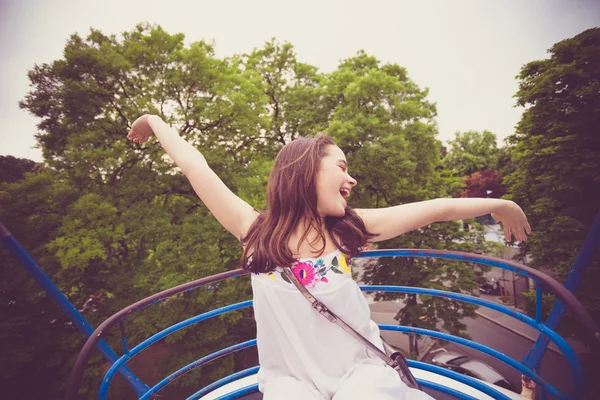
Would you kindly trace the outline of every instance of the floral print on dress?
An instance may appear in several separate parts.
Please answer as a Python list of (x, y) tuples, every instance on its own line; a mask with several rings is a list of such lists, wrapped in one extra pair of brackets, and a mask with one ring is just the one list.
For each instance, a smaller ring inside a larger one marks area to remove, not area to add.
[(298, 280), (302, 285), (309, 288), (313, 288), (317, 282), (321, 280), (321, 276), (314, 270), (316, 269), (311, 263), (307, 262), (297, 262), (292, 266), (291, 270)]
[[(314, 262), (311, 260), (305, 260), (299, 261), (292, 265), (291, 270), (301, 284), (309, 289), (313, 289), (318, 282), (329, 283), (329, 281), (326, 275), (331, 272), (337, 274), (351, 274), (351, 270), (349, 265), (347, 256), (341, 252), (340, 254), (333, 257), (329, 265), (326, 265), (322, 259), (319, 259)], [(292, 283), (283, 271), (276, 271), (286, 283), (292, 284)]]
[(348, 260), (344, 254), (341, 254), (339, 261), (339, 264), (343, 272), (348, 273), (346, 274), (351, 274), (351, 269), (348, 263)]

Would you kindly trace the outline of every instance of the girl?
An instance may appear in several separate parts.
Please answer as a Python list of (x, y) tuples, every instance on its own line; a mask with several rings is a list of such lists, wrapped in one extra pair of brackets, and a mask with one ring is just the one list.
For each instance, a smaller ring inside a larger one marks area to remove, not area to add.
[(378, 327), (370, 318), (369, 307), (356, 282), (352, 278), (348, 258), (359, 254), (364, 245), (392, 238), (435, 222), (469, 218), (492, 213), (495, 220), (503, 222), (506, 239), (510, 240), (512, 235), (522, 242), (531, 231), (523, 211), (514, 202), (496, 199), (438, 199), (379, 209), (352, 209), (347, 204), (347, 199), (357, 182), (349, 174), (345, 155), (329, 136), (298, 139), (284, 146), (278, 154), (267, 184), (267, 210), (262, 214), (231, 192), (208, 165), (200, 152), (187, 142), (156, 115), (143, 115), (134, 122), (127, 138), (142, 144), (154, 133), (165, 150), (183, 172), (200, 198), (225, 229), (239, 239), (243, 247), (242, 265), (252, 272), (251, 277), (260, 369), (258, 374), (259, 386), (265, 400), (282, 399), (431, 399), (427, 394), (406, 386), (395, 371), (340, 328), (317, 313), (282, 271), (281, 266), (289, 265), (297, 279), (338, 316), (378, 347), (383, 350)]

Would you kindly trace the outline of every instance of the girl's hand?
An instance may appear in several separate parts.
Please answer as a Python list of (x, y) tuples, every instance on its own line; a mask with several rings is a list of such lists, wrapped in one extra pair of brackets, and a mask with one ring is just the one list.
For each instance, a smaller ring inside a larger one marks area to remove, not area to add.
[(509, 201), (505, 209), (497, 213), (491, 213), (492, 218), (497, 222), (501, 222), (503, 227), (506, 240), (511, 242), (511, 235), (514, 235), (516, 240), (522, 242), (527, 240), (527, 234), (531, 234), (531, 228), (523, 211), (516, 203)]
[(149, 124), (148, 119), (152, 115), (146, 114), (139, 117), (133, 124), (130, 131), (127, 136), (127, 138), (135, 142), (142, 144), (148, 140), (153, 134), (153, 131)]

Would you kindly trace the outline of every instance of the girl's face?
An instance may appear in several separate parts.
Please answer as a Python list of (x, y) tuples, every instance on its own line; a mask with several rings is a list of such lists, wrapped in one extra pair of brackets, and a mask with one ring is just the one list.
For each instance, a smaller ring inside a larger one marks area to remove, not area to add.
[(345, 215), (345, 211), (347, 204), (346, 199), (350, 194), (351, 189), (356, 185), (357, 181), (348, 174), (348, 167), (345, 155), (340, 148), (334, 145), (327, 145), (325, 148), (326, 154), (321, 160), (316, 180), (317, 206), (318, 213), (321, 217), (334, 216), (341, 217)]

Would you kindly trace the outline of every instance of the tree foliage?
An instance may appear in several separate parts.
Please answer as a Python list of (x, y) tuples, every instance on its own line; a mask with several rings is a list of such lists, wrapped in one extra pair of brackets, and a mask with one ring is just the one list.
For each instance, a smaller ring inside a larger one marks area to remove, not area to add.
[(448, 142), (450, 148), (443, 160), (444, 167), (449, 170), (453, 170), (457, 176), (465, 176), (489, 168), (496, 168), (498, 160), (499, 154), (496, 135), (489, 131), (485, 130), (482, 132), (473, 131), (459, 132), (455, 132), (455, 139)]
[(16, 158), (12, 156), (0, 156), (0, 183), (6, 182), (8, 183), (12, 183), (20, 181), (24, 178), (26, 173), (34, 171), (36, 167), (36, 163), (30, 160), (26, 159)]
[(487, 197), (494, 198), (500, 198), (506, 194), (506, 189), (502, 182), (502, 175), (493, 169), (486, 169), (484, 170), (475, 172), (472, 174), (463, 178), (465, 186), (464, 190), (460, 193), (460, 197), (474, 198), (475, 197), (483, 198)]
[[(522, 206), (528, 217), (534, 232), (521, 247), (521, 254), (531, 255), (531, 267), (552, 269), (562, 282), (572, 267), (595, 217), (600, 210), (600, 137), (598, 129), (600, 117), (600, 28), (594, 28), (556, 44), (549, 50), (550, 58), (531, 62), (524, 66), (519, 75), (519, 89), (516, 95), (517, 104), (526, 108), (514, 134), (509, 138), (515, 171), (504, 179), (512, 199)], [(600, 261), (596, 256), (577, 292), (578, 297), (600, 323)], [(576, 324), (570, 323), (563, 326), (576, 330)]]

